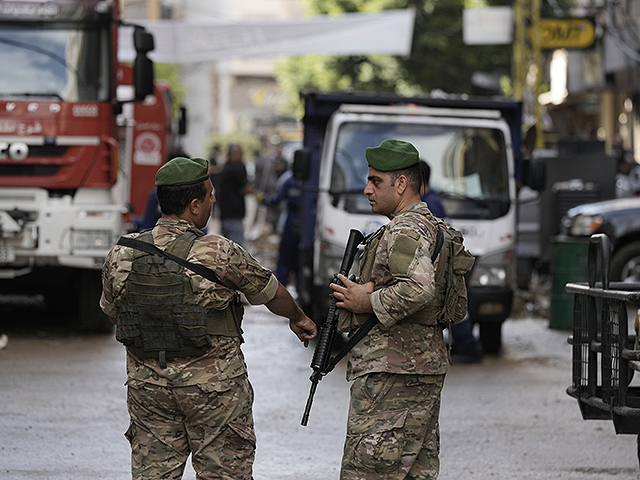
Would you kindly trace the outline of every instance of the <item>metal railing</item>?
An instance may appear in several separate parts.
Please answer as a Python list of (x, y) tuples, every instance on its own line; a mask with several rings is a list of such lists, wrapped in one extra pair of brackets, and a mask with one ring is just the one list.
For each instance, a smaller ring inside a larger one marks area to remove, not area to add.
[(640, 434), (640, 387), (629, 386), (635, 371), (640, 371), (640, 347), (636, 339), (638, 335), (629, 335), (627, 307), (640, 308), (640, 283), (609, 282), (611, 248), (609, 238), (604, 234), (595, 234), (590, 239), (587, 262), (588, 274), (588, 283), (567, 283), (566, 292), (574, 294), (573, 333), (569, 340), (572, 347), (572, 385), (567, 389), (567, 393), (578, 400), (583, 420), (597, 419), (612, 420), (617, 434)]

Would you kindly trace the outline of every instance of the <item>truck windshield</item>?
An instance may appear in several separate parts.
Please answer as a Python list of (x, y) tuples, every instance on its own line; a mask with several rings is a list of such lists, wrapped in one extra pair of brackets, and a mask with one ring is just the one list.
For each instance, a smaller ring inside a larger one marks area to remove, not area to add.
[(0, 32), (0, 64), (4, 66), (0, 71), (0, 98), (18, 100), (22, 97), (35, 98), (50, 98), (66, 101), (109, 101), (108, 48), (107, 34), (105, 30), (69, 28), (65, 29), (3, 28)]
[(509, 183), (505, 142), (503, 133), (498, 129), (463, 126), (453, 126), (414, 124), (350, 122), (340, 126), (332, 170), (330, 191), (334, 198), (333, 205), (342, 205), (353, 213), (370, 213), (370, 208), (366, 197), (362, 192), (366, 184), (368, 173), (368, 165), (364, 154), (367, 147), (378, 146), (382, 140), (392, 138), (411, 142), (419, 150), (422, 160), (427, 162), (431, 168), (430, 187), (440, 197), (449, 218), (496, 218), (506, 214), (509, 208)]

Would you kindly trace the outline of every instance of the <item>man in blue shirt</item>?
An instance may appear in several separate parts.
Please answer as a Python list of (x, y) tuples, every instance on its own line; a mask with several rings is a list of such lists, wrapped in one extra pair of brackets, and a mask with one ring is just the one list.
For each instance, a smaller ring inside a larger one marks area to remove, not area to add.
[(429, 209), (434, 216), (445, 219), (446, 213), (443, 204), (435, 192), (431, 190), (429, 185), (430, 175), (430, 166), (422, 159), (420, 164), (422, 172), (423, 179), (421, 200), (426, 203)]

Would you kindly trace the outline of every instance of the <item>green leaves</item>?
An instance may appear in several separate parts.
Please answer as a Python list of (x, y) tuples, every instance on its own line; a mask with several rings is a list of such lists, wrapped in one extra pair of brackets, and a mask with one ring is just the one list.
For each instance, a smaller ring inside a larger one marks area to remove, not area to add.
[(414, 8), (417, 12), (411, 54), (406, 57), (377, 54), (337, 57), (316, 55), (301, 57), (291, 57), (281, 61), (276, 67), (276, 79), (281, 89), (290, 95), (290, 100), (282, 113), (294, 113), (298, 119), (303, 115), (299, 92), (304, 89), (327, 91), (350, 89), (368, 92), (378, 91), (395, 93), (408, 96), (431, 92), (436, 89), (455, 94), (495, 95), (501, 93), (497, 81), (495, 90), (482, 89), (472, 83), (472, 75), (477, 72), (485, 72), (500, 76), (510, 76), (511, 46), (465, 46), (462, 39), (462, 11), (466, 4), (496, 4), (495, 0), (306, 0), (312, 15), (324, 14), (335, 15), (352, 12), (370, 12), (393, 9)]

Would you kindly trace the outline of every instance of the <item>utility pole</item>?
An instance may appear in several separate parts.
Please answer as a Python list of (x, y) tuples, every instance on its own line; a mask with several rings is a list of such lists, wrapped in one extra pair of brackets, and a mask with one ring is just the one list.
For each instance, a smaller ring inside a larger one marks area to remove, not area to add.
[(147, 19), (152, 20), (157, 20), (161, 18), (161, 9), (159, 0), (147, 0), (146, 6), (147, 12)]
[(535, 84), (533, 89), (535, 100), (536, 141), (536, 148), (540, 149), (545, 147), (544, 138), (544, 133), (542, 121), (542, 107), (539, 102), (539, 98), (542, 81), (542, 38), (540, 25), (541, 5), (541, 0), (531, 0), (531, 17), (530, 36), (532, 44), (533, 61), (536, 69), (536, 73)]
[(522, 101), (523, 99), (525, 72), (525, 21), (524, 4), (525, 0), (515, 0), (514, 5), (514, 32), (513, 55), (513, 65), (514, 95), (517, 99)]
[(513, 67), (514, 96), (521, 101), (526, 101), (524, 92), (531, 81), (527, 74), (535, 67), (535, 81), (530, 85), (535, 104), (533, 106), (535, 114), (536, 148), (544, 148), (544, 134), (542, 122), (542, 108), (538, 100), (542, 82), (542, 41), (540, 23), (541, 0), (514, 0), (514, 25)]

